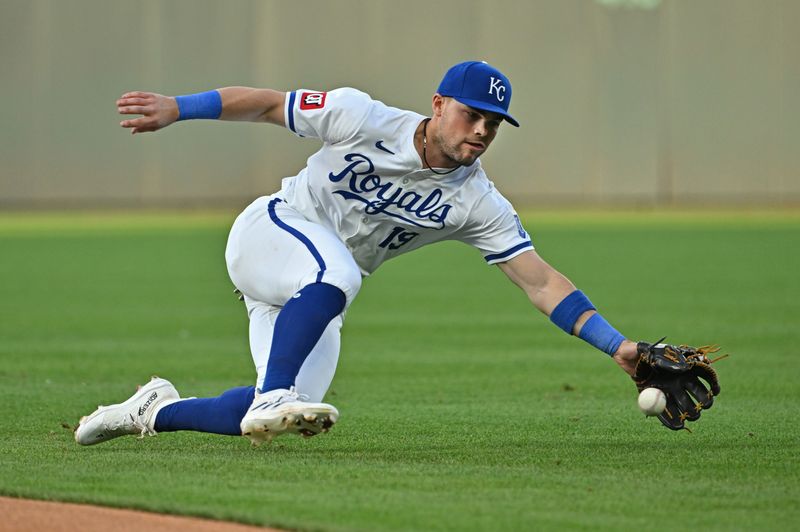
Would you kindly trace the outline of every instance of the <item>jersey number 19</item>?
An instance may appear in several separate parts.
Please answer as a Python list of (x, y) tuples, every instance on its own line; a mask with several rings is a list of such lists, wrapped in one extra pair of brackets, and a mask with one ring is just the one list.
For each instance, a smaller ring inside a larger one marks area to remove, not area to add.
[(381, 248), (397, 249), (411, 241), (415, 237), (420, 234), (412, 231), (407, 231), (402, 227), (395, 227), (392, 231), (378, 246)]

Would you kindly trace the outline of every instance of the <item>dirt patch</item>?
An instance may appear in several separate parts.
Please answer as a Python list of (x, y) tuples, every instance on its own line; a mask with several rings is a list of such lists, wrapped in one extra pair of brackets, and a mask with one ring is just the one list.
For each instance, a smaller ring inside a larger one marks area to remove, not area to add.
[(174, 516), (133, 510), (109, 508), (78, 504), (30, 500), (4, 497), (0, 497), (0, 531), (5, 532), (71, 532), (75, 531), (88, 532), (132, 532), (145, 530), (149, 532), (278, 532), (279, 530), (197, 518)]

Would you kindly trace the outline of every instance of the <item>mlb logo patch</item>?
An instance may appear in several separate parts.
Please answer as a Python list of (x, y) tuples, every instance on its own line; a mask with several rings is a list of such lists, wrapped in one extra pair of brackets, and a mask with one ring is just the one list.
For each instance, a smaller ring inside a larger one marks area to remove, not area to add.
[(301, 94), (300, 103), (300, 110), (310, 110), (323, 108), (325, 104), (326, 92), (305, 92)]

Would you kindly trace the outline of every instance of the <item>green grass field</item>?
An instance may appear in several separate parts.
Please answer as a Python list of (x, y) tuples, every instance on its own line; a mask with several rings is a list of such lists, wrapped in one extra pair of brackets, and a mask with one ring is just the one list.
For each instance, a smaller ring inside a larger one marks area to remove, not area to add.
[(798, 343), (800, 316), (800, 215), (787, 211), (768, 213), (675, 214), (547, 213), (529, 216), (526, 224), (540, 253), (584, 290), (614, 326), (633, 338), (693, 343), (721, 343), (732, 356), (717, 364), (723, 393), (690, 432), (672, 432), (637, 412), (635, 386), (605, 355), (560, 331), (528, 304), (525, 296), (469, 247), (452, 243), (430, 247), (388, 263), (365, 283), (345, 322), (341, 362), (328, 399), (340, 409), (341, 420), (330, 434), (308, 440), (285, 438), (255, 449), (243, 438), (172, 432), (141, 440), (129, 437), (86, 449), (75, 444), (68, 426), (100, 404), (120, 402), (153, 373), (171, 379), (183, 395), (208, 396), (253, 381), (243, 305), (234, 299), (223, 261), (224, 242), (233, 214), (0, 215), (0, 395), (3, 403), (0, 493), (14, 496), (84, 502), (202, 516), (302, 530), (475, 530), (699, 528), (796, 530), (800, 519)]

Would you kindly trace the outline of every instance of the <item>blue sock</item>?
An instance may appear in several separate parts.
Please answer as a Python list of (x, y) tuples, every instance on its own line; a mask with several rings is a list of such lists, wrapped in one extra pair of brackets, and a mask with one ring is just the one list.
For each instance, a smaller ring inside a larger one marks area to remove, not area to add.
[(284, 306), (280, 312), (275, 324), (269, 359), (264, 383), (260, 391), (265, 392), (277, 389), (288, 389), (295, 384), (295, 379), (303, 363), (322, 335), (329, 322), (344, 310), (346, 299), (345, 295), (338, 287), (325, 283), (315, 283), (306, 286), (299, 291)]
[(158, 412), (154, 425), (156, 432), (164, 432), (186, 430), (228, 435), (241, 435), (240, 423), (251, 404), (254, 398), (255, 386), (232, 388), (215, 398), (187, 399), (165, 406)]

